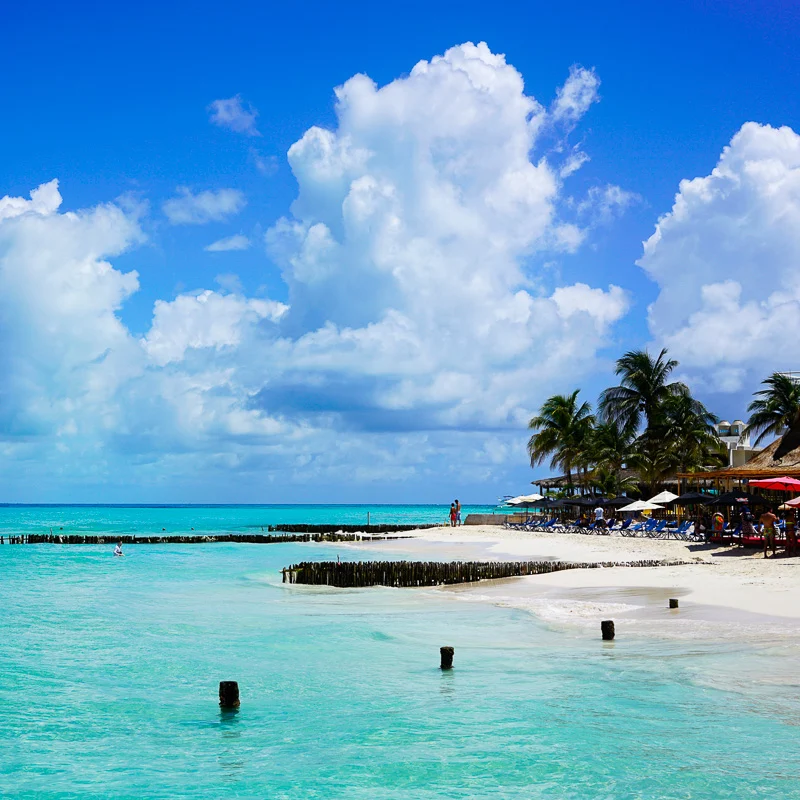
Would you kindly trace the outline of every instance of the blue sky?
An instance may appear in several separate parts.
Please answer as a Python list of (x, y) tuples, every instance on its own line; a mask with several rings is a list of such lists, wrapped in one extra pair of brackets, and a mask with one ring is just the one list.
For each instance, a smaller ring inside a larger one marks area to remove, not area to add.
[(795, 51), (800, 12), (784, 3), (569, 4), (347, 4), (196, 4), (192, 8), (144, 2), (136, 5), (54, 4), (11, 8), (0, 31), (1, 153), (0, 263), (6, 384), (0, 398), (4, 501), (438, 501), (456, 494), (478, 502), (523, 491), (533, 475), (524, 460), (525, 420), (547, 394), (581, 385), (590, 400), (609, 381), (612, 358), (633, 346), (669, 347), (695, 391), (721, 416), (742, 416), (748, 397), (770, 370), (796, 367), (800, 208), (799, 73)]

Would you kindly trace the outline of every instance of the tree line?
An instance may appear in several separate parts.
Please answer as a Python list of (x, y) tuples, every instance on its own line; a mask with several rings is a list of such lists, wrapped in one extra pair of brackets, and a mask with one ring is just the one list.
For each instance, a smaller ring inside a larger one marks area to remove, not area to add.
[[(642, 484), (650, 491), (676, 472), (700, 472), (727, 464), (727, 450), (715, 427), (720, 420), (692, 395), (687, 384), (670, 378), (679, 364), (663, 348), (655, 358), (646, 350), (629, 351), (617, 360), (615, 371), (619, 384), (601, 391), (595, 411), (590, 403), (579, 398), (580, 390), (548, 398), (527, 426), (533, 431), (527, 446), (532, 468), (549, 460), (550, 467), (566, 474), (567, 490), (571, 493), (576, 485), (612, 497), (636, 491)], [(765, 438), (782, 435), (800, 414), (800, 383), (781, 373), (774, 373), (765, 379), (748, 407), (748, 431), (756, 437), (751, 446), (758, 446)]]

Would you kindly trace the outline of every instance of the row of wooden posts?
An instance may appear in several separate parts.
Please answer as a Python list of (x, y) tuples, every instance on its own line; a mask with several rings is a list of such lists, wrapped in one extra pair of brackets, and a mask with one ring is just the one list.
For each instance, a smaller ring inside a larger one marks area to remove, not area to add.
[[(220, 706), (224, 709), (237, 709), (240, 705), (240, 697), (238, 683), (234, 681), (221, 681), (219, 685), (219, 694)], [(454, 646), (441, 646), (440, 651), (440, 669), (446, 671), (453, 668), (454, 656)], [(605, 641), (615, 640), (615, 624), (613, 620), (602, 620), (601, 625), (601, 638)], [(679, 608), (678, 599), (669, 599), (669, 608), (674, 610)]]
[[(370, 541), (354, 533), (334, 533), (315, 533), (276, 535), (266, 534), (223, 534), (205, 535), (201, 534), (181, 535), (138, 535), (112, 534), (94, 535), (49, 533), (41, 534), (0, 535), (0, 544), (65, 544), (70, 545), (93, 544), (106, 544), (120, 542), (124, 544), (185, 544), (228, 543), (235, 542), (239, 543), (272, 544), (300, 542), (339, 542)], [(400, 537), (381, 537), (391, 539)]]
[(267, 526), (269, 531), (280, 531), (288, 533), (357, 533), (380, 534), (406, 532), (437, 527), (437, 525), (431, 524), (348, 524), (344, 525), (330, 524), (286, 524), (281, 523)]
[(642, 560), (621, 562), (512, 561), (508, 562), (424, 562), (402, 561), (338, 562), (304, 562), (282, 569), (283, 583), (332, 586), (342, 588), (356, 588), (380, 585), (394, 587), (415, 587), (462, 583), (483, 580), (543, 574), (572, 569), (610, 568), (615, 567), (652, 567), (681, 565), (693, 562), (671, 560)]

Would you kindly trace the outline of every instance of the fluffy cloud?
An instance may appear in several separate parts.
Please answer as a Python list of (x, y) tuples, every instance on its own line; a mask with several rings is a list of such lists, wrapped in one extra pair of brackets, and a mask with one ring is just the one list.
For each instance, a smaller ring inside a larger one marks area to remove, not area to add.
[(156, 300), (152, 327), (143, 341), (143, 346), (152, 360), (159, 365), (182, 360), (187, 350), (213, 348), (217, 350), (235, 347), (241, 343), (243, 330), (265, 319), (275, 322), (286, 312), (287, 306), (277, 302), (255, 299), (246, 299), (239, 296), (221, 294), (208, 290), (192, 295), (182, 295), (171, 302)]
[(737, 132), (708, 176), (682, 181), (672, 209), (660, 219), (638, 263), (659, 286), (659, 295), (648, 311), (651, 330), (658, 342), (667, 346), (698, 383), (707, 382), (709, 388), (730, 392), (752, 387), (771, 370), (792, 368), (797, 356), (792, 343), (800, 329), (800, 136), (788, 127), (776, 128), (749, 122)]
[(568, 80), (557, 92), (557, 96), (552, 108), (552, 116), (554, 120), (574, 124), (582, 117), (593, 103), (598, 101), (599, 79), (593, 70), (588, 70), (576, 65), (571, 68)]
[(14, 198), (0, 199), (0, 325), (4, 390), (0, 396), (0, 424), (8, 437), (51, 435), (61, 430), (74, 431), (80, 427), (112, 425), (115, 411), (113, 399), (118, 379), (136, 369), (141, 360), (136, 343), (116, 314), (127, 297), (139, 288), (136, 272), (120, 273), (106, 260), (123, 252), (143, 238), (135, 217), (108, 203), (83, 212), (57, 213), (61, 200), (55, 180), (32, 192), (30, 202)]
[[(119, 272), (108, 260), (144, 239), (135, 214), (113, 204), (75, 213), (60, 213), (56, 184), (39, 187), (28, 200), (3, 198), (0, 207), (0, 297), (6, 306), (4, 356), (10, 391), (1, 410), (10, 442), (23, 430), (31, 447), (57, 439), (65, 455), (92, 452), (147, 477), (150, 464), (165, 481), (189, 474), (257, 476), (257, 480), (349, 482), (379, 476), (438, 479), (452, 470), (481, 482), (512, 451), (524, 464), (522, 425), (547, 392), (564, 389), (592, 369), (629, 301), (619, 286), (551, 285), (552, 273), (539, 265), (579, 246), (587, 231), (561, 214), (574, 212), (564, 200), (563, 180), (578, 167), (573, 149), (554, 150), (539, 139), (559, 125), (573, 126), (596, 97), (596, 76), (574, 68), (549, 109), (525, 93), (521, 74), (482, 44), (466, 44), (414, 67), (409, 75), (380, 88), (360, 74), (337, 89), (335, 129), (310, 128), (287, 154), (300, 191), (289, 215), (273, 225), (266, 237), (268, 250), (280, 267), (288, 289), (288, 304), (245, 296), (235, 276), (218, 276), (219, 291), (199, 290), (155, 302), (151, 327), (139, 337), (120, 321), (119, 307), (138, 286), (137, 274)], [(222, 218), (240, 209), (245, 199), (233, 190), (195, 194), (186, 189), (163, 206), (172, 223), (194, 224)], [(229, 250), (237, 236), (208, 247)]]
[[(266, 234), (269, 251), (282, 266), (291, 302), (281, 329), (292, 338), (292, 363), (301, 368), (283, 377), (293, 396), (307, 396), (309, 403), (325, 409), (324, 395), (342, 373), (359, 374), (359, 419), (368, 403), (372, 422), (384, 417), (387, 425), (413, 408), (426, 426), (517, 426), (568, 362), (574, 376), (591, 367), (612, 326), (627, 308), (624, 293), (614, 286), (606, 290), (580, 286), (544, 291), (534, 265), (539, 252), (575, 249), (584, 231), (559, 219), (560, 165), (535, 154), (540, 132), (566, 117), (574, 122), (595, 98), (597, 79), (591, 72), (573, 68), (550, 113), (524, 90), (521, 74), (485, 46), (468, 44), (416, 65), (408, 76), (380, 88), (361, 74), (337, 89), (337, 130), (311, 129), (289, 149), (289, 161), (300, 187), (292, 218), (283, 219)], [(265, 404), (280, 394), (279, 380), (263, 395)], [(336, 387), (336, 409), (342, 408), (341, 392)]]
[(172, 198), (164, 203), (162, 208), (169, 221), (174, 225), (200, 225), (218, 221), (223, 221), (241, 211), (246, 204), (245, 196), (241, 191), (233, 189), (222, 189), (215, 191), (208, 190), (195, 194), (187, 187), (178, 187), (178, 197)]
[(218, 240), (206, 246), (204, 249), (209, 252), (239, 251), (248, 249), (251, 244), (250, 240), (244, 235), (238, 234)]
[(260, 136), (256, 126), (256, 120), (259, 113), (248, 103), (245, 107), (240, 94), (230, 98), (214, 100), (207, 108), (210, 114), (210, 121), (217, 126), (224, 127), (236, 132), (251, 136)]

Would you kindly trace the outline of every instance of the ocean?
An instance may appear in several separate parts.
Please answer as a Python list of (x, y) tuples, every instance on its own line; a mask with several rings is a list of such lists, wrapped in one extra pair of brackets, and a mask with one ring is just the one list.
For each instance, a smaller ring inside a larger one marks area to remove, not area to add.
[[(571, 627), (543, 623), (527, 612), (466, 601), (458, 593), (378, 588), (352, 591), (282, 585), (279, 568), (300, 560), (360, 557), (357, 548), (313, 544), (194, 546), (167, 545), (129, 546), (125, 558), (113, 558), (111, 546), (0, 546), (0, 795), (4, 798), (571, 798), (799, 798), (796, 756), (800, 749), (800, 684), (797, 661), (780, 641), (676, 640), (621, 635), (611, 644)], [(6, 532), (59, 526), (81, 531), (230, 530), (277, 522), (346, 522), (365, 512), (361, 507), (101, 508), (5, 507), (0, 515)], [(370, 508), (380, 521), (433, 521), (443, 507)], [(237, 713), (219, 711), (217, 693), (219, 680), (238, 680), (242, 704)], [(455, 647), (455, 668), (445, 674), (438, 669), (440, 645)]]

